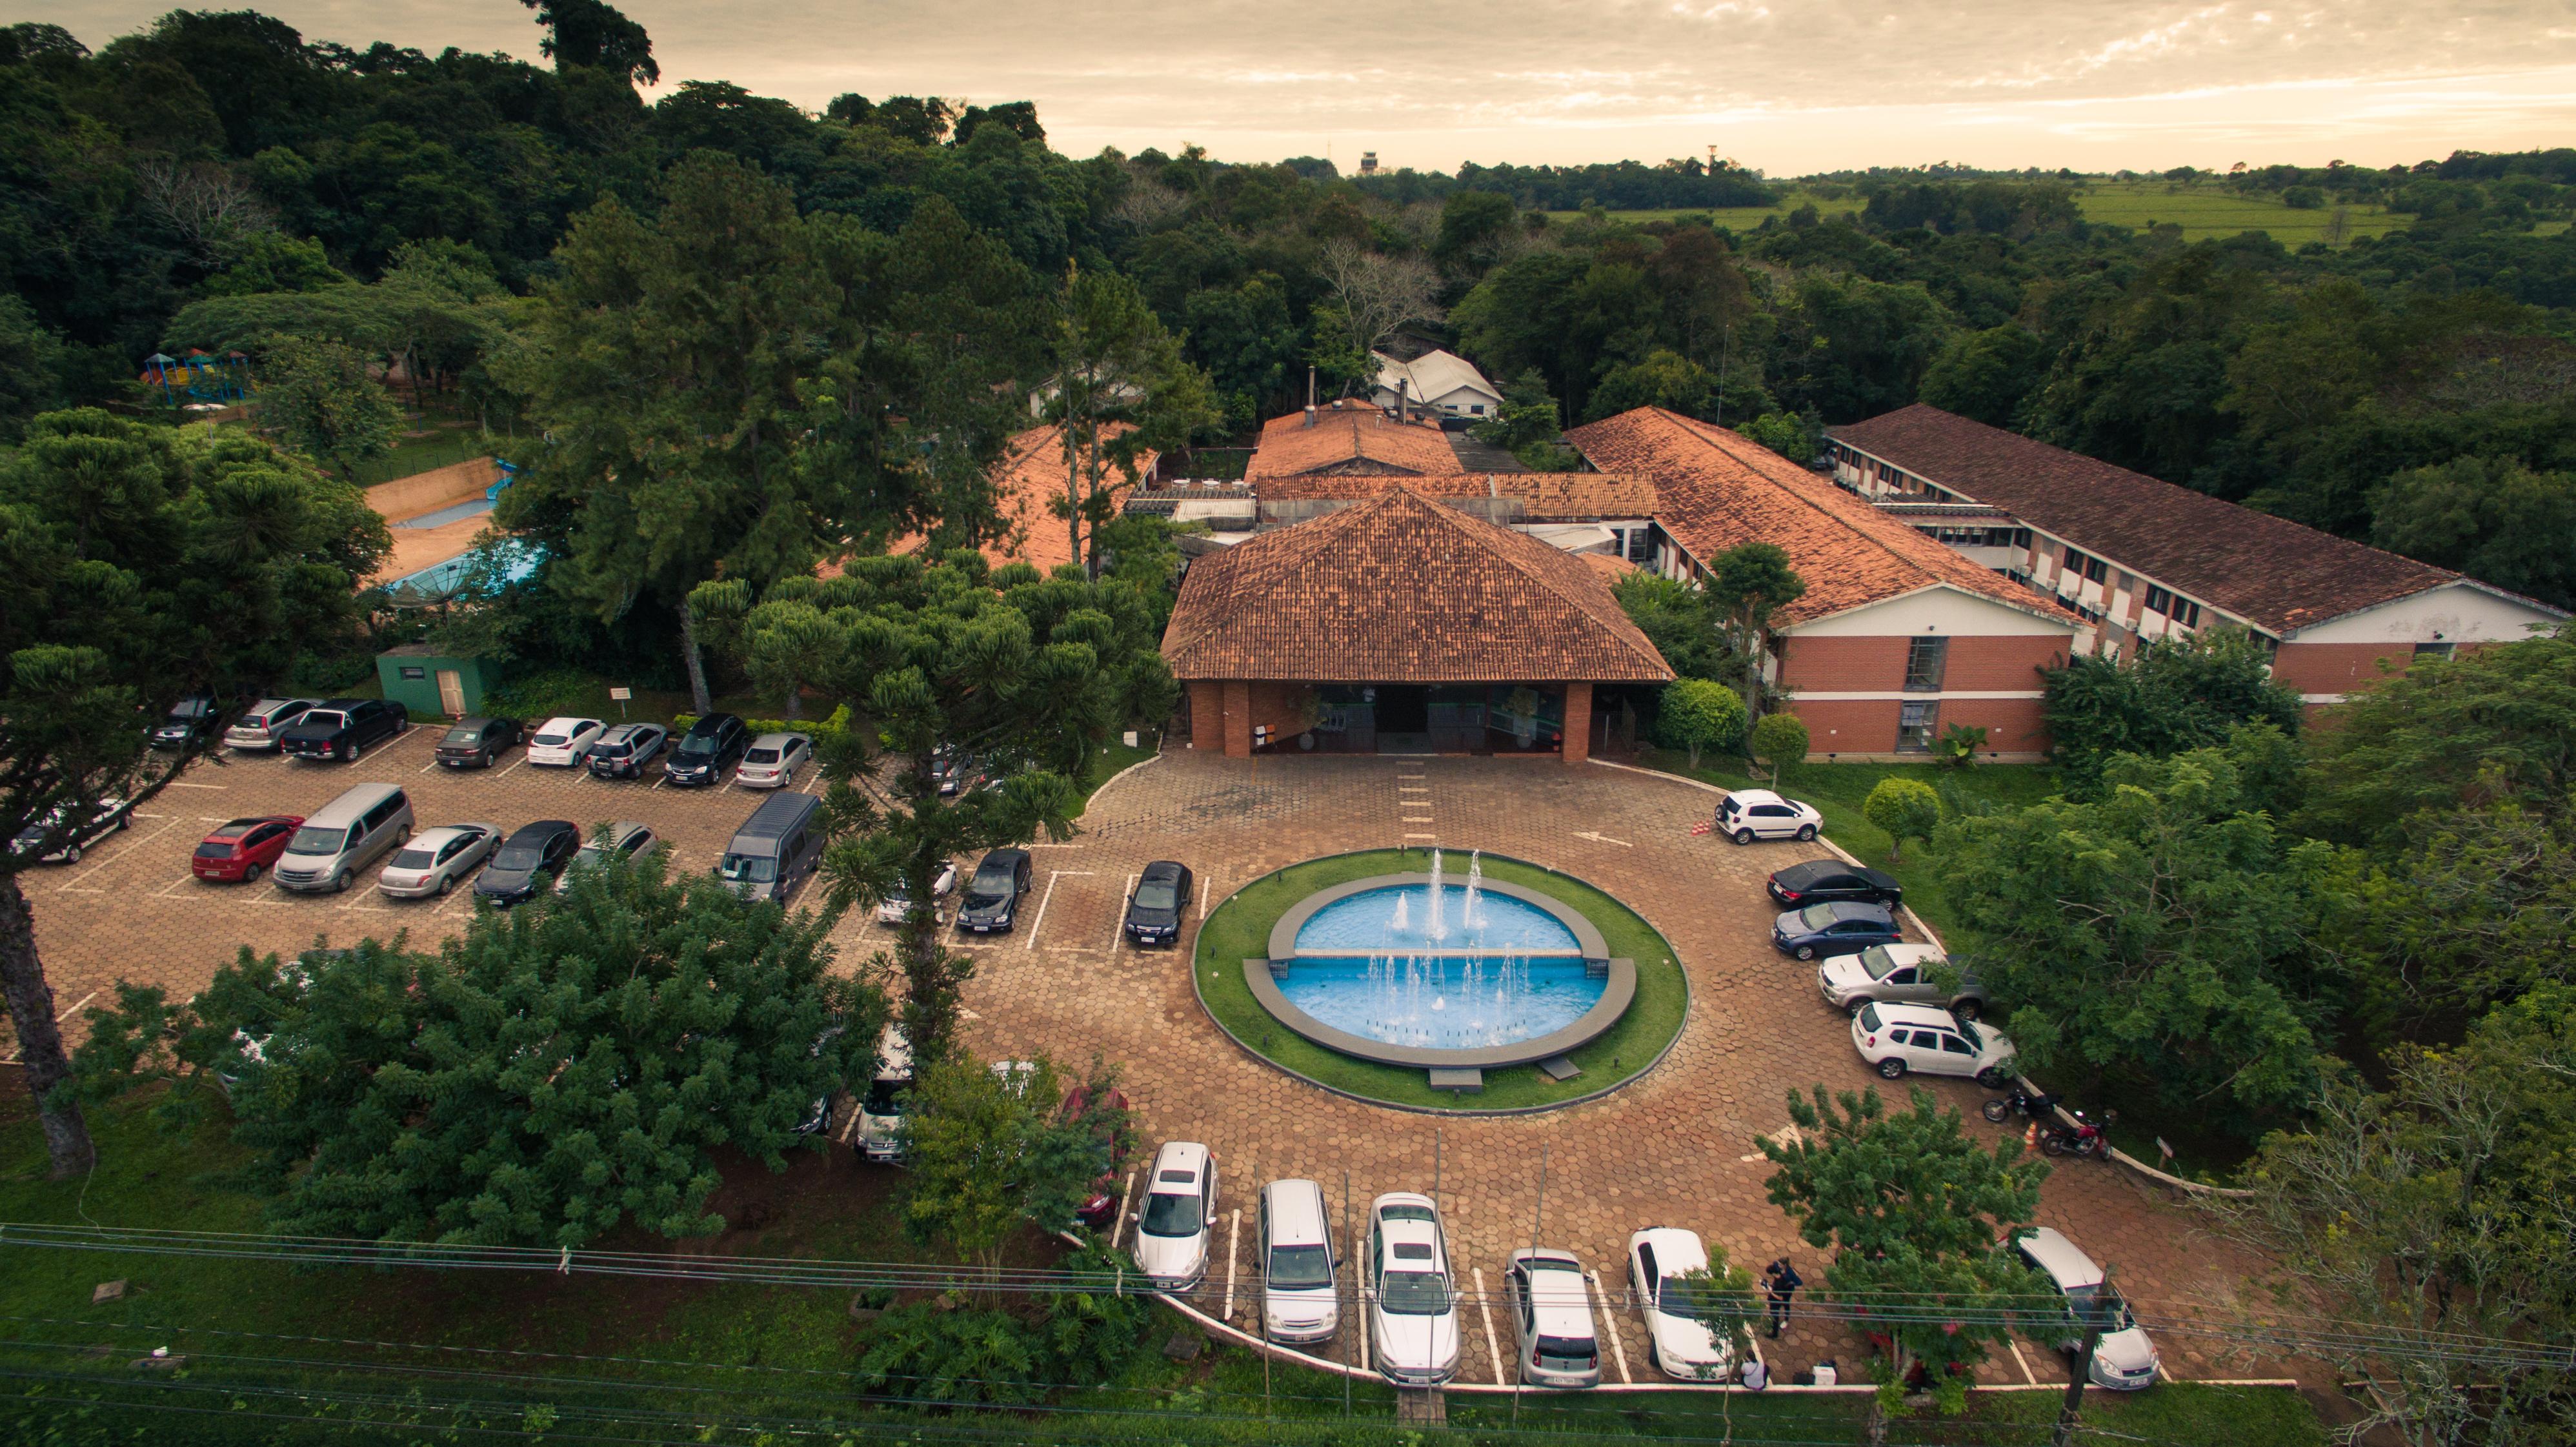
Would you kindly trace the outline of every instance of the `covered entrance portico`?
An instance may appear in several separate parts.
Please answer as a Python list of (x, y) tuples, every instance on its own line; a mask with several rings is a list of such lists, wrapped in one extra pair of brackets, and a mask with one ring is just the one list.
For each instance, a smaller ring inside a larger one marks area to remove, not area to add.
[[(1254, 720), (1253, 753), (1464, 754), (1556, 754), (1566, 749), (1568, 693), (1579, 694), (1588, 712), (1590, 685), (1549, 682), (1476, 684), (1379, 682), (1363, 684), (1316, 684), (1305, 687), (1295, 717), (1273, 728)], [(1579, 753), (1588, 734), (1585, 720), (1577, 719), (1572, 747)]]

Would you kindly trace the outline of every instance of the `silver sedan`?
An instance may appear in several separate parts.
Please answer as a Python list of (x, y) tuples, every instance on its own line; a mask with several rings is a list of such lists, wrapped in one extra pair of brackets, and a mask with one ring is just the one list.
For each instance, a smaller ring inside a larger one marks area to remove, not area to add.
[(378, 887), (385, 895), (398, 898), (444, 896), (492, 854), (503, 836), (495, 824), (468, 823), (434, 828), (419, 833), (395, 854), (378, 876)]

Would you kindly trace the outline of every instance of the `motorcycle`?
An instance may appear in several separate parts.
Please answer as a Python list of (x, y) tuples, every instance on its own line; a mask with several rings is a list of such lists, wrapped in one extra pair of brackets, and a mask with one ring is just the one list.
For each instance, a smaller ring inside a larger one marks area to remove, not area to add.
[(2025, 1083), (2017, 1079), (2012, 1084), (2003, 1098), (1988, 1100), (1982, 1107), (1984, 1117), (1990, 1122), (2000, 1124), (2017, 1117), (2047, 1119), (2062, 1099), (2060, 1095), (2032, 1091)]
[(2044, 1154), (2108, 1160), (2111, 1149), (2105, 1127), (2116, 1119), (2116, 1111), (2106, 1111), (2100, 1125), (2087, 1120), (2080, 1111), (2067, 1112), (2076, 1124), (2070, 1126), (2055, 1122), (2043, 1122), (2039, 1127), (2039, 1144)]

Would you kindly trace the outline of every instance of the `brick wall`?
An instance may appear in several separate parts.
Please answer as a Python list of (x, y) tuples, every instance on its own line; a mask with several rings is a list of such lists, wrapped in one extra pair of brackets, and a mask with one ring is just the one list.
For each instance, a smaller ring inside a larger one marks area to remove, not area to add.
[(1588, 759), (1593, 725), (1592, 717), (1594, 685), (1589, 682), (1569, 682), (1564, 685), (1562, 760), (1567, 764), (1579, 764)]
[(1274, 741), (1293, 737), (1304, 728), (1304, 708), (1312, 686), (1294, 682), (1193, 680), (1188, 683), (1191, 705), (1191, 747), (1234, 757), (1249, 757), (1253, 747), (1253, 728), (1267, 725)]
[[(2278, 648), (2273, 663), (2273, 680), (2299, 694), (2340, 694), (2372, 686), (2386, 678), (2403, 674), (2412, 657), (2412, 644), (2307, 644), (2292, 642)], [(2385, 675), (2380, 667), (2383, 657), (2390, 665)]]
[(1987, 728), (1987, 750), (2008, 754), (2031, 754), (2045, 752), (2051, 744), (2044, 726), (2042, 701), (2033, 699), (1986, 700), (1964, 699), (1943, 702), (1938, 719), (1941, 731), (1955, 724)]
[(1900, 690), (1903, 686), (1909, 639), (1903, 636), (1798, 636), (1784, 640), (1780, 684), (1787, 689), (1836, 692)]
[(1223, 753), (1225, 745), (1224, 724), (1224, 684), (1209, 680), (1195, 680), (1188, 683), (1191, 719), (1191, 748), (1211, 753)]
[(1894, 751), (1899, 705), (1896, 701), (1799, 701), (1793, 698), (1788, 708), (1809, 727), (1811, 756), (1820, 757), (1829, 753), (1854, 754), (1882, 754)]
[(1943, 685), (1944, 692), (2038, 691), (2042, 686), (2039, 670), (2064, 663), (2067, 641), (2053, 636), (1969, 636), (1951, 640)]

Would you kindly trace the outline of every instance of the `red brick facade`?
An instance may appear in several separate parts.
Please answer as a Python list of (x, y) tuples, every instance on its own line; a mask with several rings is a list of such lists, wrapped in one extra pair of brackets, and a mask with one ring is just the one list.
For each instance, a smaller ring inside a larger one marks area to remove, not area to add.
[(2299, 694), (2343, 694), (2372, 686), (2386, 678), (2402, 675), (2412, 659), (2413, 645), (2288, 643), (2279, 647), (2273, 661), (2273, 680)]
[[(1904, 690), (1910, 635), (1851, 636), (1792, 635), (1775, 641), (1781, 658), (1780, 682), (1791, 694), (1790, 710), (1809, 725), (1814, 754), (1890, 754), (1897, 751), (1900, 714), (1907, 702), (1937, 703), (1936, 732), (1957, 723), (1986, 729), (1988, 749), (2003, 754), (2036, 754), (2050, 747), (2041, 718), (2040, 670), (2063, 663), (2067, 642), (2052, 635), (1951, 637), (1939, 690), (1909, 693)], [(1855, 693), (1881, 694), (1887, 697), (1856, 699), (1811, 696)], [(1961, 694), (2013, 694), (2021, 697), (1977, 698)]]

